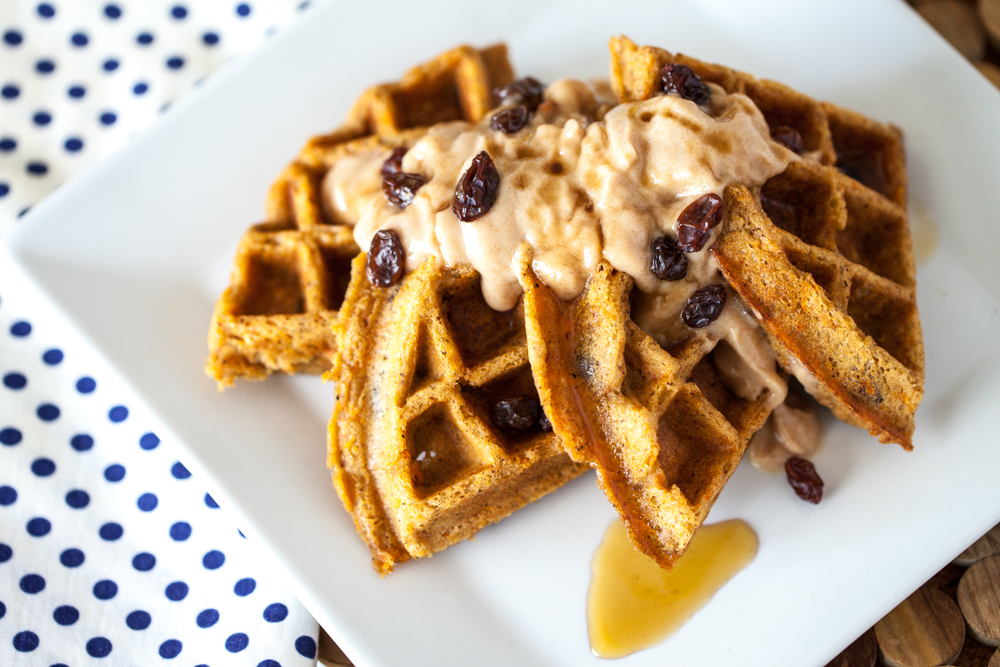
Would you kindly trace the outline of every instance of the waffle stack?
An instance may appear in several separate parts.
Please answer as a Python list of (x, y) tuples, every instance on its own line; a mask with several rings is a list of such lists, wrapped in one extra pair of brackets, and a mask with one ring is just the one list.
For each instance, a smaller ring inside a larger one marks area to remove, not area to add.
[(783, 369), (800, 379), (809, 392), (842, 420), (866, 428), (883, 442), (895, 442), (910, 450), (914, 415), (923, 393), (923, 342), (916, 304), (914, 259), (906, 211), (905, 158), (900, 130), (827, 103), (818, 103), (779, 84), (651, 47), (638, 47), (623, 37), (612, 40), (614, 88), (623, 99), (642, 99), (651, 93), (659, 68), (670, 61), (687, 64), (704, 79), (754, 99), (772, 129), (789, 126), (802, 135), (805, 160), (792, 163), (785, 171), (765, 183), (758, 197), (740, 187), (727, 191), (723, 235), (711, 251), (726, 279), (762, 324)]
[[(249, 231), (238, 257), (232, 285), (216, 307), (209, 370), (221, 384), (274, 372), (329, 369), (337, 390), (327, 456), (335, 487), (371, 550), (375, 567), (383, 575), (405, 559), (432, 555), (556, 488), (589, 467), (597, 468), (599, 484), (619, 513), (637, 547), (668, 569), (684, 549), (775, 404), (771, 396), (739, 397), (723, 380), (706, 339), (684, 336), (661, 345), (632, 319), (633, 279), (602, 261), (579, 299), (563, 303), (532, 273), (530, 253), (521, 254), (518, 278), (525, 294), (513, 311), (492, 311), (481, 295), (480, 277), (471, 267), (442, 267), (429, 260), (386, 289), (365, 278), (365, 253), (356, 256), (347, 286), (347, 258), (356, 253), (344, 228), (327, 220), (317, 202), (318, 181), (345, 154), (411, 144), (430, 122), (484, 116), (491, 103), (485, 82), (504, 83), (513, 77), (499, 47), (480, 52), (460, 48), (410, 74), (401, 84), (374, 88), (361, 97), (343, 131), (312, 140), (272, 189), (268, 211), (275, 222)], [(750, 75), (617, 38), (611, 40), (613, 90), (622, 103), (659, 95), (659, 71), (665, 63), (686, 64), (705, 80), (752, 98), (775, 133), (794, 131), (801, 157), (754, 192), (737, 184), (727, 187), (721, 232), (711, 252), (728, 296), (726, 308), (740, 309), (758, 322), (784, 373), (796, 376), (810, 393), (844, 420), (867, 428), (882, 440), (911, 448), (914, 414), (923, 390), (923, 351), (915, 300), (915, 272), (906, 214), (906, 176), (900, 132), (893, 128)], [(308, 263), (319, 257), (337, 257), (318, 271), (304, 268), (268, 272), (284, 279), (266, 288), (249, 288), (266, 244)], [(336, 277), (322, 297), (302, 296), (322, 271)], [(503, 405), (527, 405), (530, 418), (504, 419)], [(313, 348), (288, 331), (292, 322), (315, 333)], [(246, 312), (254, 298), (268, 305), (265, 313)], [(338, 240), (322, 246), (320, 232)]]
[(453, 120), (476, 121), (492, 107), (492, 88), (513, 79), (504, 44), (478, 50), (461, 46), (409, 71), (400, 82), (375, 86), (361, 95), (352, 108), (344, 126), (330, 134), (312, 138), (271, 187), (266, 206), (267, 222), (251, 227), (238, 246), (229, 285), (216, 304), (209, 331), (210, 354), (205, 368), (221, 388), (232, 385), (236, 378), (262, 379), (273, 373), (320, 373), (329, 369), (336, 344), (331, 329), (349, 282), (351, 261), (358, 252), (351, 227), (331, 219), (321, 206), (320, 189), (324, 175), (343, 158), (383, 147), (387, 156), (393, 147), (409, 145), (435, 123)]

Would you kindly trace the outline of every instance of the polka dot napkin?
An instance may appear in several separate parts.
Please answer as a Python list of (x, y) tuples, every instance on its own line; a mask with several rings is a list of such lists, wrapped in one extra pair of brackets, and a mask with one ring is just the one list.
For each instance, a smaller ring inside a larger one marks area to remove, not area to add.
[[(150, 665), (172, 660), (188, 665), (280, 667), (306, 667), (315, 664), (319, 627), (293, 595), (266, 574), (232, 520), (182, 464), (171, 442), (161, 440), (142, 415), (130, 410), (127, 389), (115, 389), (95, 373), (85, 351), (21, 295), (0, 266), (0, 666)], [(30, 224), (24, 213), (61, 183), (100, 159), (158, 118), (158, 113), (228, 59), (254, 47), (305, 4), (298, 0), (49, 0), (0, 0), (0, 234), (14, 224)]]
[(187, 665), (256, 665), (260, 667), (306, 667), (314, 664), (318, 625), (285, 588), (263, 575), (249, 545), (223, 510), (178, 459), (174, 449), (130, 411), (127, 396), (104, 388), (100, 379), (88, 371), (86, 358), (77, 358), (58, 331), (37, 325), (0, 292), (0, 574), (0, 665), (90, 665), (93, 658), (106, 658), (113, 665), (147, 665), (179, 657)]
[(151, 124), (166, 107), (235, 55), (249, 51), (309, 3), (297, 0), (0, 0), (0, 234), (56, 187), (123, 144), (131, 135)]

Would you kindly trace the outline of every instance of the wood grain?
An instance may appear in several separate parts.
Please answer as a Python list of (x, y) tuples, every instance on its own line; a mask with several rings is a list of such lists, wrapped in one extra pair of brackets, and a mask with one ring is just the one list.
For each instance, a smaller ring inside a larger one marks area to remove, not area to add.
[(830, 662), (825, 667), (875, 667), (878, 651), (874, 629), (869, 629)]
[(937, 0), (917, 7), (918, 13), (965, 57), (975, 61), (982, 59), (986, 51), (986, 32), (974, 7), (958, 0)]
[(979, 17), (994, 48), (1000, 49), (1000, 0), (979, 0), (978, 7)]
[(968, 625), (969, 630), (978, 641), (989, 646), (1000, 646), (1000, 556), (990, 556), (975, 563), (963, 576), (959, 584), (957, 595), (959, 605)]
[[(1000, 525), (997, 525), (989, 531), (959, 555), (953, 562), (957, 565), (968, 567), (972, 565), (983, 558), (997, 554), (1000, 554)], [(992, 67), (1000, 72), (1000, 69), (989, 63), (981, 63)]]
[(894, 609), (874, 626), (881, 662), (890, 667), (936, 667), (956, 660), (962, 648), (965, 638), (965, 626), (959, 606), (942, 591), (925, 586), (919, 589)]

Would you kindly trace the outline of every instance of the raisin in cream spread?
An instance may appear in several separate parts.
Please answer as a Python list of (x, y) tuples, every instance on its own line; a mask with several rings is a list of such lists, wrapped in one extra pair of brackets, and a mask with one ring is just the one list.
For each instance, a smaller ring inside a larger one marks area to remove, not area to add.
[[(384, 192), (382, 167), (392, 156), (388, 149), (357, 154), (339, 161), (323, 181), (323, 206), (332, 221), (353, 225), (356, 243), (368, 249), (379, 230), (393, 230), (405, 252), (405, 268), (411, 271), (431, 256), (446, 265), (470, 264), (481, 274), (484, 299), (500, 312), (514, 308), (522, 291), (517, 278), (518, 254), (530, 246), (533, 272), (562, 300), (572, 300), (583, 292), (588, 279), (601, 259), (633, 277), (638, 289), (633, 301), (633, 320), (663, 345), (694, 335), (714, 354), (717, 367), (735, 394), (753, 401), (766, 389), (774, 406), (784, 401), (788, 386), (776, 370), (774, 355), (755, 321), (734, 296), (711, 323), (692, 329), (679, 314), (691, 297), (708, 286), (725, 284), (708, 250), (719, 233), (718, 225), (705, 230), (694, 246), (678, 235), (678, 219), (719, 201), (730, 182), (756, 189), (798, 157), (773, 139), (763, 115), (749, 98), (708, 83), (703, 105), (677, 94), (663, 94), (641, 102), (616, 104), (607, 87), (565, 78), (548, 86), (530, 116), (508, 104), (500, 121), (454, 122), (436, 125), (408, 149), (393, 170), (418, 176), (402, 207)], [(455, 213), (456, 186), (472, 169), (481, 169), (484, 151), (500, 178), (494, 200), (473, 222), (462, 222)], [(686, 271), (653, 272), (653, 247), (658, 243), (686, 263)]]

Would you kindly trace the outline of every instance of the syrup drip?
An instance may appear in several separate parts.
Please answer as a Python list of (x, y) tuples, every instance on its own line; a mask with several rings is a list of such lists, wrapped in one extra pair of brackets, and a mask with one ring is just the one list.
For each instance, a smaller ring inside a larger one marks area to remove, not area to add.
[(914, 201), (910, 205), (909, 217), (912, 239), (915, 265), (919, 268), (927, 262), (937, 249), (939, 242), (939, 234), (933, 218), (929, 210), (918, 202)]
[(600, 658), (621, 658), (659, 643), (674, 633), (708, 602), (720, 588), (754, 559), (758, 548), (757, 536), (746, 522), (736, 519), (702, 527), (696, 532), (686, 552), (670, 571), (663, 570), (651, 559), (633, 547), (621, 522), (616, 520), (609, 526), (592, 562), (592, 579), (588, 594), (587, 615), (591, 649)]

